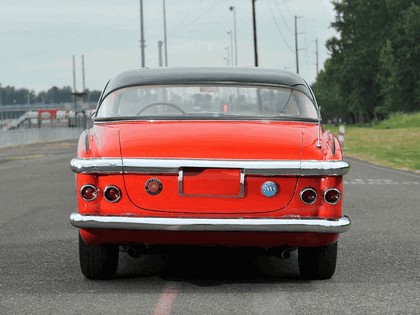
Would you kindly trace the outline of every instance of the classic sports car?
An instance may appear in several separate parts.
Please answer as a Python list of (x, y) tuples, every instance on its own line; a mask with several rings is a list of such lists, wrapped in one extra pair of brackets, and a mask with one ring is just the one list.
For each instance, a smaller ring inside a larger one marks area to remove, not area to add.
[(101, 96), (93, 116), (94, 126), (81, 135), (78, 146), (78, 156), (71, 161), (71, 168), (76, 173), (78, 212), (71, 214), (70, 223), (80, 229), (79, 244), (81, 271), (87, 278), (98, 279), (113, 277), (117, 269), (120, 249), (136, 257), (144, 250), (165, 245), (236, 246), (262, 248), (277, 256), (288, 257), (290, 251), (298, 249), (299, 270), (304, 279), (328, 279), (335, 273), (338, 235), (350, 228), (350, 219), (342, 214), (343, 175), (348, 172), (349, 164), (344, 161), (340, 144), (334, 135), (321, 127), (320, 111), (310, 87), (300, 76), (289, 72), (256, 68), (162, 68), (134, 70), (122, 73), (108, 82)]

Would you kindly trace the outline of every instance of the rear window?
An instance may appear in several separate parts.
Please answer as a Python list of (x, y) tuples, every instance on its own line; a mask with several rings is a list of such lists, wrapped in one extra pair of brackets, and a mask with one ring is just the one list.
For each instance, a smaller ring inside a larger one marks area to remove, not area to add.
[(284, 118), (317, 119), (317, 111), (315, 106), (309, 98), (301, 92), (292, 88), (282, 87), (267, 87), (224, 85), (201, 85), (189, 86), (146, 86), (125, 88), (113, 92), (104, 99), (97, 111), (96, 118), (102, 119), (269, 119)]

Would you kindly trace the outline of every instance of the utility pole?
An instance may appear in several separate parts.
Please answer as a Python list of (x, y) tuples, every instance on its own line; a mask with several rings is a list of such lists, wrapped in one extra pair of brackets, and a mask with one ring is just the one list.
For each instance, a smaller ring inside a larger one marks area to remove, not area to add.
[(73, 91), (75, 94), (76, 90), (76, 70), (75, 59), (75, 55), (72, 56), (73, 60)]
[(166, 18), (166, 2), (167, 1), (163, 0), (163, 15), (164, 33), (164, 47), (165, 63), (165, 67), (168, 67), (168, 61), (167, 44), (167, 35)]
[[(84, 65), (84, 55), (82, 55), (82, 71), (83, 79), (82, 77), (83, 87), (83, 91), (79, 92), (77, 91), (76, 86), (76, 66), (75, 55), (72, 56), (73, 66), (73, 90), (72, 94), (74, 98), (74, 111), (76, 116), (77, 108), (77, 104), (78, 98), (82, 98), (84, 101), (84, 97), (86, 96), (85, 88), (85, 84)], [(75, 122), (76, 124), (76, 119)]]
[(226, 65), (229, 66), (231, 65), (230, 55), (229, 46), (227, 46), (225, 47), (226, 53), (227, 53), (226, 58), (224, 58), (226, 61)]
[(255, 8), (255, 4), (256, 0), (252, 0), (252, 4), (253, 22), (253, 27), (254, 45), (254, 53), (255, 67), (258, 67), (258, 57), (257, 38), (257, 32), (256, 19)]
[(231, 64), (233, 67), (234, 63), (234, 59), (233, 54), (234, 50), (233, 43), (233, 38), (232, 31), (228, 31), (227, 34), (230, 35), (230, 54)]
[(85, 84), (85, 66), (84, 55), (81, 56), (82, 62), (82, 88), (83, 88), (82, 92), (85, 92), (86, 89)]
[(76, 116), (77, 107), (77, 103), (76, 94), (77, 93), (76, 88), (76, 70), (75, 59), (75, 55), (72, 56), (73, 64), (73, 92), (74, 108), (74, 115)]
[(82, 62), (82, 89), (83, 87), (82, 93), (84, 93), (85, 95), (83, 97), (83, 101), (85, 101), (86, 89), (85, 82), (85, 66), (84, 55), (81, 56)]
[(302, 17), (294, 16), (295, 32), (295, 45), (296, 63), (296, 73), (299, 74), (299, 65), (298, 44), (298, 38), (297, 23), (297, 19)]
[(158, 53), (159, 63), (159, 67), (162, 67), (163, 63), (162, 62), (162, 49), (163, 43), (160, 39), (158, 42)]
[(316, 74), (318, 77), (319, 69), (319, 61), (318, 46), (318, 39), (315, 40), (316, 48)]
[(141, 67), (144, 68), (145, 66), (145, 47), (144, 32), (143, 13), (143, 0), (139, 0), (140, 4), (140, 40), (141, 58)]
[(3, 105), (2, 102), (2, 86), (0, 82), (0, 106)]
[(229, 10), (230, 9), (233, 13), (234, 19), (234, 32), (235, 50), (235, 66), (238, 66), (238, 62), (237, 45), (237, 36), (236, 19), (236, 10), (234, 6), (230, 6)]

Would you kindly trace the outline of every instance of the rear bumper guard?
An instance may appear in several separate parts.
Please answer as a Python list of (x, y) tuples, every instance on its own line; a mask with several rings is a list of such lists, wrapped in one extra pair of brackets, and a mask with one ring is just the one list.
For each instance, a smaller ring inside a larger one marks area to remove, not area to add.
[(207, 231), (222, 232), (226, 231), (247, 232), (286, 232), (299, 233), (304, 232), (327, 233), (342, 233), (347, 231), (351, 225), (350, 219), (346, 216), (336, 219), (304, 218), (256, 219), (221, 219), (199, 218), (173, 218), (147, 217), (109, 216), (83, 215), (79, 213), (72, 213), (70, 217), (70, 222), (74, 227), (86, 229), (106, 229), (156, 231)]

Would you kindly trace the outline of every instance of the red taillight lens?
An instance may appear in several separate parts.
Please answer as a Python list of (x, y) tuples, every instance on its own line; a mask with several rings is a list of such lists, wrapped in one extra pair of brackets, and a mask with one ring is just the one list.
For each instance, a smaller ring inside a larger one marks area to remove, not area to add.
[(112, 202), (117, 202), (121, 197), (121, 192), (119, 188), (115, 186), (109, 186), (105, 188), (104, 192), (104, 196), (107, 201)]
[(340, 191), (334, 188), (330, 188), (332, 189), (327, 189), (324, 193), (324, 200), (328, 203), (333, 205), (337, 203), (340, 199)]
[(91, 185), (85, 185), (81, 188), (80, 193), (82, 198), (86, 201), (90, 201), (94, 200), (97, 196), (97, 189), (95, 186)]
[(314, 203), (315, 203), (316, 199), (317, 199), (317, 195), (316, 191), (312, 188), (306, 188), (301, 191), (300, 196), (303, 203), (310, 205)]

